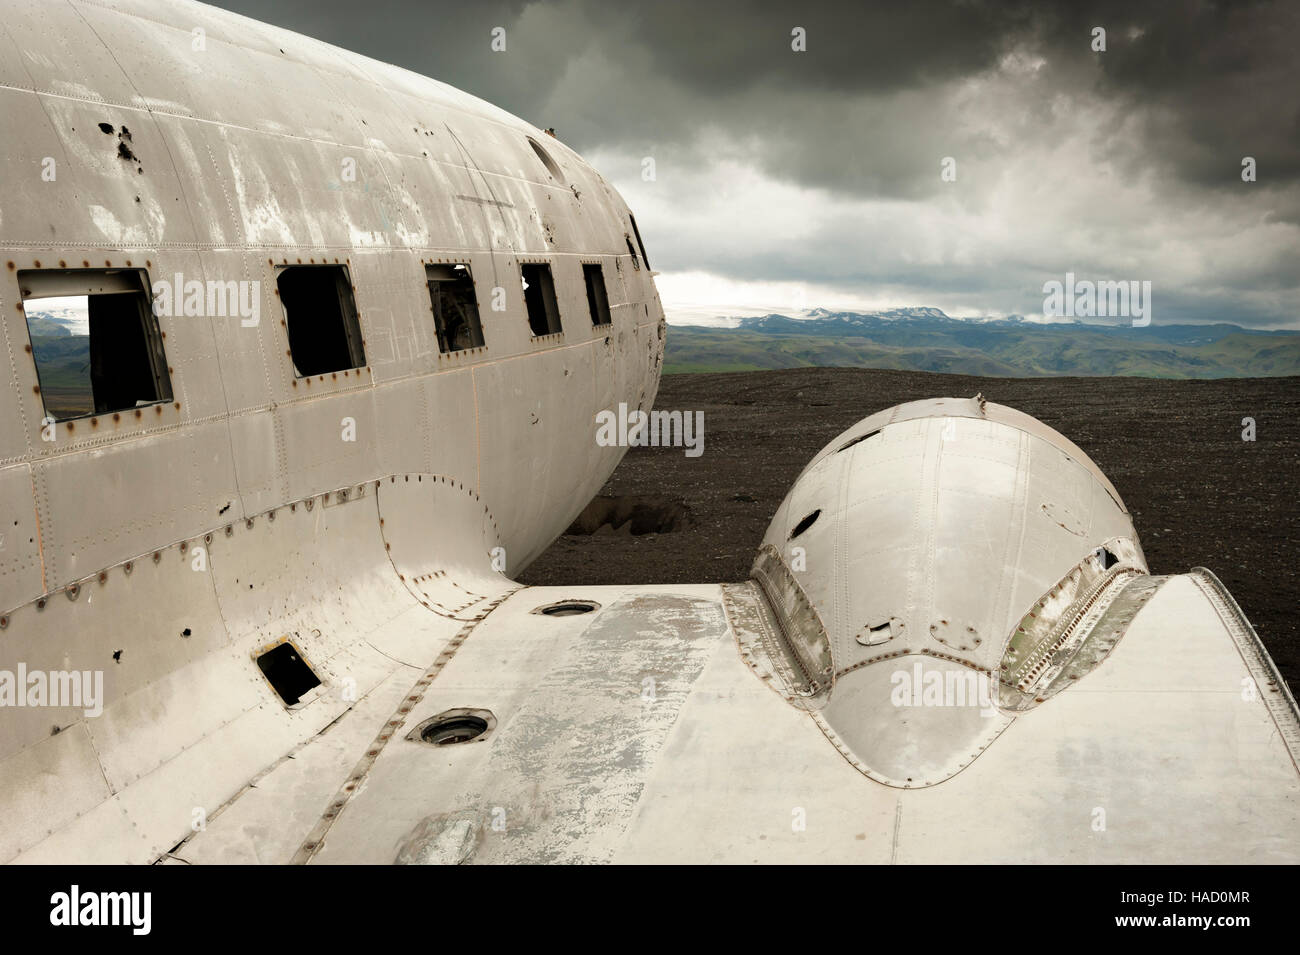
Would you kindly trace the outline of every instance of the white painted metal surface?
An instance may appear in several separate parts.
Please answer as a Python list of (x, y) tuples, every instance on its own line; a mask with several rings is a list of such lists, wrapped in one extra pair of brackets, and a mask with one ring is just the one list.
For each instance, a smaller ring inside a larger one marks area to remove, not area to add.
[[(0, 721), (0, 860), (26, 854), (107, 860), (156, 858), (189, 831), (196, 812), (211, 812), (307, 737), (406, 666), (425, 666), (461, 625), (513, 585), (497, 570), (524, 567), (570, 522), (624, 453), (591, 441), (594, 412), (620, 403), (650, 407), (662, 358), (663, 314), (648, 271), (631, 253), (629, 212), (609, 184), (563, 144), (532, 126), (444, 84), (201, 4), (178, 2), (3, 2), (0, 13), (0, 92), (6, 189), (0, 203), (0, 315), (11, 372), (0, 417), (0, 486), (5, 534), (0, 563), (0, 669), (103, 670), (105, 713), (87, 720), (78, 708), (6, 708)], [(260, 282), (260, 324), (225, 315), (159, 317), (175, 403), (59, 423), (43, 441), (44, 408), (22, 308), (18, 272), (62, 268), (144, 268), (152, 283), (171, 278)], [(348, 374), (296, 378), (276, 295), (275, 267), (299, 263), (346, 263), (353, 283), (368, 364)], [(424, 263), (466, 262), (476, 281), (487, 347), (440, 355), (433, 331)], [(288, 712), (251, 662), (254, 651), (291, 636), (325, 684), (313, 703)], [(521, 259), (551, 264), (564, 332), (536, 339), (525, 318), (519, 275)], [(613, 323), (595, 328), (588, 315), (582, 263), (602, 265)], [(557, 179), (528, 139), (543, 141)], [(489, 308), (495, 288), (505, 289), (503, 312)], [(340, 440), (344, 420), (355, 421), (355, 441)]]
[[(979, 400), (936, 399), (882, 412), (849, 429), (816, 458), (795, 483), (770, 525), (756, 571), (773, 564), (792, 574), (795, 599), (808, 602), (816, 616), (801, 627), (818, 630), (830, 665), (821, 683), (834, 683), (814, 712), (826, 732), (874, 779), (901, 787), (937, 784), (966, 766), (1005, 729), (1009, 718), (997, 705), (1007, 639), (1033, 605), (1083, 560), (1107, 545), (1118, 561), (1109, 573), (1147, 570), (1130, 520), (1109, 483), (1081, 451), (1050, 430), (1009, 409)], [(895, 687), (920, 694), (927, 680), (963, 690), (963, 705), (892, 705)], [(985, 705), (964, 700), (984, 693)]]
[[(756, 680), (738, 654), (717, 586), (532, 588), (516, 593), (474, 629), (405, 719), (404, 728), (454, 706), (477, 705), (493, 710), (499, 724), (487, 740), (436, 749), (397, 737), (388, 743), (326, 835), (315, 862), (605, 862), (1295, 862), (1300, 793), (1296, 770), (1264, 700), (1243, 701), (1239, 681), (1251, 673), (1193, 579), (1179, 576), (1162, 588), (1109, 659), (1084, 681), (1014, 721), (980, 759), (946, 782), (926, 789), (898, 789), (867, 780), (829, 744), (811, 718)], [(385, 699), (357, 709), (267, 776), (176, 852), (191, 862), (290, 861), (317, 821), (283, 811), (290, 793), (324, 807), (354, 769), (351, 759), (403, 695), (395, 686)], [(529, 611), (537, 605), (575, 595), (602, 603), (594, 615), (540, 620)]]

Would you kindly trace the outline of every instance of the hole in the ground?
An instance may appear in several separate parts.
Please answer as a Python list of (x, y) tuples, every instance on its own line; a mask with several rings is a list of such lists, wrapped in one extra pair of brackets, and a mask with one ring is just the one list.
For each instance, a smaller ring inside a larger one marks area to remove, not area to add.
[(659, 496), (614, 496), (594, 498), (568, 528), (565, 534), (586, 536), (601, 533), (622, 533), (636, 536), (653, 533), (672, 533), (690, 526), (690, 509), (683, 501)]
[(805, 516), (795, 527), (788, 538), (791, 540), (797, 538), (810, 528), (816, 521), (822, 512), (818, 509)]
[(256, 660), (258, 667), (287, 706), (292, 706), (298, 703), (302, 696), (315, 687), (320, 685), (320, 681), (292, 643), (284, 642), (259, 655)]

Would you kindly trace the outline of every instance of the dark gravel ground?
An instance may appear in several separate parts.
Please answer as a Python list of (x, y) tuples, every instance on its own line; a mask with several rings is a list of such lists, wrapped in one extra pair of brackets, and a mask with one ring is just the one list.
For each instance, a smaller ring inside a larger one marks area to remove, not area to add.
[[(563, 536), (521, 576), (529, 584), (580, 584), (725, 582), (745, 579), (767, 524), (800, 469), (832, 438), (867, 414), (913, 399), (977, 394), (1040, 418), (1079, 445), (1113, 481), (1129, 508), (1153, 573), (1177, 573), (1202, 565), (1215, 572), (1238, 600), (1292, 688), (1300, 685), (1300, 623), (1295, 616), (1299, 557), (1296, 522), (1300, 509), (1300, 378), (1279, 378), (1173, 381), (1131, 378), (1002, 379), (868, 369), (800, 368), (776, 371), (664, 376), (656, 408), (705, 411), (705, 447), (702, 457), (690, 458), (673, 448), (632, 448), (600, 494), (652, 496), (682, 501), (690, 508), (688, 526), (674, 533), (634, 535), (610, 532)], [(1242, 441), (1242, 418), (1256, 419), (1256, 442)]]

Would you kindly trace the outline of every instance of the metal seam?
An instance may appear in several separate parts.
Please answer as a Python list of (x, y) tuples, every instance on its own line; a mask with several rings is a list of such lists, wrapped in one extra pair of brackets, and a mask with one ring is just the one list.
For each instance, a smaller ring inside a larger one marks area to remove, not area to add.
[(323, 845), (328, 831), (355, 794), (386, 745), (394, 736), (413, 708), (420, 703), (434, 680), (478, 625), (505, 600), (523, 588), (516, 587), (492, 602), (479, 618), (466, 624), (449, 640), (433, 663), (416, 682), (358, 762), (291, 860), (291, 864), (302, 865), (309, 863)]

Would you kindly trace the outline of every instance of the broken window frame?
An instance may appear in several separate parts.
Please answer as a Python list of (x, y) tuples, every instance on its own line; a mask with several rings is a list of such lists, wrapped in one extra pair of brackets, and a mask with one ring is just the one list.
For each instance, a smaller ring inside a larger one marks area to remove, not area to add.
[[(532, 338), (536, 339), (561, 334), (563, 329), (554, 280), (553, 271), (549, 262), (520, 262), (521, 288), (523, 292), (525, 312)], [(529, 281), (528, 270), (536, 270), (538, 294), (541, 298), (543, 312), (540, 316), (536, 314), (529, 300), (529, 289), (534, 288), (534, 283)], [(539, 318), (545, 319), (545, 331), (540, 331), (534, 321)]]
[[(45, 419), (60, 423), (169, 403), (174, 399), (161, 330), (154, 310), (152, 289), (147, 270), (134, 268), (74, 269), (19, 269), (17, 276), (26, 328)], [(88, 324), (88, 384), (92, 409), (84, 412), (59, 416), (51, 411), (47, 398), (48, 379), (43, 373), (32, 334), (27, 303), (45, 299), (85, 297)], [(137, 389), (147, 379), (151, 384), (152, 397), (140, 398), (129, 404), (112, 401), (101, 391), (96, 397), (96, 379), (106, 386), (110, 379), (118, 390), (122, 388), (121, 367), (96, 370), (95, 364), (121, 357), (96, 347), (96, 340), (103, 341), (95, 333), (98, 323), (94, 301), (109, 296), (134, 296), (135, 311), (140, 323), (140, 344), (144, 351), (144, 364), (136, 370), (145, 372), (136, 384)]]
[(629, 220), (636, 239), (637, 246), (639, 247), (641, 258), (647, 269), (653, 271), (648, 259), (642, 238), (634, 216), (629, 211)]
[[(296, 379), (303, 379), (337, 373), (364, 369), (366, 365), (364, 342), (349, 269), (348, 265), (323, 263), (303, 265), (299, 264), (277, 266), (275, 270), (276, 285), (288, 341), (290, 362)], [(341, 324), (350, 364), (339, 367), (317, 368), (310, 371), (302, 371), (299, 362), (300, 356), (294, 356), (294, 322), (291, 311), (291, 304), (287, 302), (282, 283), (284, 276), (294, 270), (305, 275), (307, 270), (319, 270), (321, 274), (332, 273), (338, 302), (338, 317)]]
[(607, 286), (604, 279), (603, 270), (601, 263), (583, 263), (582, 268), (588, 304), (593, 327), (612, 325), (612, 316), (608, 302)]
[(526, 139), (536, 157), (542, 164), (552, 179), (563, 185), (566, 181), (558, 164), (550, 152), (531, 136), (527, 136)]
[[(485, 347), (485, 341), (472, 270), (468, 263), (449, 263), (425, 266), (426, 287), (429, 294), (439, 352), (443, 355)], [(445, 292), (434, 287), (444, 285), (461, 285), (461, 291), (468, 291), (468, 302), (459, 302), (461, 315), (469, 332), (469, 342), (455, 347), (449, 339), (447, 317), (440, 307), (444, 302)], [(464, 307), (471, 306), (473, 311)]]

